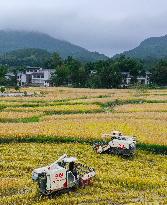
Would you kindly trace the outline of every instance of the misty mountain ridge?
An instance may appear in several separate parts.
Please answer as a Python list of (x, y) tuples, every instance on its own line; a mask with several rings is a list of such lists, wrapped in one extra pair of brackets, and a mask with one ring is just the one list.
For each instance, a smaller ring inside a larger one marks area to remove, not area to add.
[(71, 56), (83, 62), (92, 62), (100, 60), (106, 60), (108, 57), (104, 55), (97, 52), (91, 52), (79, 46), (78, 46), (66, 41), (57, 39), (46, 34), (38, 32), (18, 31), (7, 31), (1, 30), (0, 33), (0, 53), (6, 53), (20, 49), (26, 49), (30, 48), (43, 49), (51, 53), (56, 52), (64, 59), (68, 57), (69, 56)]
[[(147, 58), (154, 59), (158, 59), (167, 58), (167, 35), (160, 37), (153, 37), (146, 39), (145, 40), (141, 42), (139, 46), (131, 50), (123, 52), (121, 55), (126, 55), (124, 56), (131, 57), (141, 59), (149, 59)], [(121, 54), (114, 56), (117, 57)]]

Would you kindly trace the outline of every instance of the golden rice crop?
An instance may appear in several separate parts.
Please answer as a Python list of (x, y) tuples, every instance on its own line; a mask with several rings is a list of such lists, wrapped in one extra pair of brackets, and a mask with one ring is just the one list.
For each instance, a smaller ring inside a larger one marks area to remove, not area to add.
[(89, 119), (63, 120), (53, 120), (45, 121), (37, 123), (12, 123), (6, 124), (0, 123), (0, 136), (4, 138), (21, 138), (42, 136), (47, 138), (47, 136), (58, 137), (74, 137), (80, 139), (84, 139), (88, 140), (95, 139), (101, 139), (101, 134), (105, 133), (109, 133), (113, 130), (119, 130), (126, 134), (135, 135), (140, 142), (152, 144), (156, 144), (167, 145), (167, 140), (166, 136), (167, 130), (167, 124), (165, 120), (152, 120), (146, 119), (143, 123), (143, 119), (116, 119), (104, 118), (102, 119), (100, 118), (93, 117)]
[[(0, 106), (15, 107), (24, 106), (26, 104), (27, 106), (27, 101), (22, 101), (24, 100), (20, 101), (13, 101), (9, 100), (11, 101), (0, 101)], [(39, 106), (41, 103), (42, 105), (44, 104), (40, 102), (40, 103), (38, 103), (34, 101), (35, 102), (31, 102), (30, 105), (37, 106)]]
[(117, 112), (167, 112), (167, 103), (149, 103), (151, 104), (147, 103), (149, 104), (128, 104), (120, 106), (115, 107), (114, 110)]
[[(21, 92), (27, 91), (27, 92), (37, 94), (33, 97), (6, 97), (0, 97), (0, 100), (27, 100), (25, 101), (34, 100), (43, 100), (47, 98), (49, 100), (56, 100), (82, 98), (94, 98), (99, 96), (103, 96), (105, 95), (109, 97), (110, 96), (114, 99), (119, 98), (123, 99), (128, 97), (129, 98), (135, 97), (136, 93), (136, 90), (130, 89), (101, 89), (75, 88), (65, 88), (61, 87), (53, 88), (46, 88), (38, 87), (40, 88), (35, 87), (37, 88), (21, 88)], [(140, 96), (142, 96), (146, 98), (150, 96), (154, 98), (162, 97), (166, 99), (167, 99), (167, 90), (165, 89), (163, 90), (147, 90), (147, 93), (140, 93)]]
[[(149, 144), (167, 145), (167, 104), (162, 101), (162, 103), (133, 104), (116, 106), (114, 111), (111, 109), (103, 109), (94, 102), (110, 102), (116, 99), (123, 100), (142, 99), (167, 100), (167, 90), (148, 90), (139, 96), (136, 95), (136, 90), (96, 89), (51, 88), (22, 88), (21, 91), (34, 92), (37, 94), (31, 97), (0, 97), (0, 119), (15, 119), (8, 123), (0, 123), (0, 204), (7, 205), (11, 205), (15, 204), (20, 205), (27, 205), (34, 204), (38, 205), (71, 204), (109, 204), (113, 203), (122, 204), (152, 204), (157, 202), (161, 204), (167, 203), (167, 171), (167, 157), (149, 152), (138, 150), (136, 157), (132, 160), (124, 159), (120, 157), (108, 155), (97, 155), (92, 149), (90, 145), (75, 143), (68, 144), (34, 143), (18, 143), (17, 139), (31, 138), (35, 143), (35, 139), (43, 139), (44, 141), (50, 138), (73, 139), (81, 139), (82, 141), (97, 140), (101, 139), (101, 134), (105, 133), (109, 133), (113, 130), (119, 130), (125, 134), (137, 136), (137, 141)], [(36, 186), (31, 179), (31, 173), (34, 168), (44, 166), (51, 163), (64, 153), (66, 153), (72, 156), (77, 156), (80, 161), (95, 168), (96, 174), (94, 184), (83, 189), (78, 189), (72, 192), (51, 198), (45, 197), (41, 197)], [(35, 122), (17, 123), (14, 120), (34, 117), (38, 115), (39, 121)], [(7, 144), (8, 139), (15, 143)]]
[[(129, 96), (130, 97), (134, 91), (132, 90), (122, 90), (110, 89), (112, 90), (106, 89), (97, 89), (79, 88), (65, 88), (62, 87), (58, 88), (21, 88), (21, 92), (23, 92), (25, 91), (29, 93), (33, 93), (36, 95), (29, 97), (5, 97), (5, 99), (10, 100), (24, 100), (24, 99), (28, 101), (29, 100), (42, 100), (47, 98), (49, 100), (60, 100), (67, 99), (86, 98), (98, 98), (105, 95), (109, 97), (110, 96), (114, 98), (116, 97), (118, 98), (120, 97), (121, 98)], [(0, 97), (0, 100), (4, 100), (4, 97)]]
[(83, 120), (87, 119), (89, 120), (93, 118), (101, 120), (100, 119), (104, 120), (104, 119), (108, 120), (119, 119), (125, 119), (123, 120), (130, 119), (143, 119), (162, 120), (162, 121), (167, 120), (167, 112), (122, 112), (104, 112), (102, 113), (86, 113), (78, 114), (72, 113), (74, 114), (55, 115), (46, 115), (43, 117), (41, 117), (41, 121), (45, 121), (60, 120), (64, 119), (65, 120)]
[(13, 111), (6, 112), (2, 111), (4, 112), (0, 112), (0, 120), (3, 119), (21, 119), (28, 118), (36, 116), (39, 116), (43, 114), (42, 112), (11, 112)]
[[(126, 160), (116, 156), (106, 155), (97, 155), (89, 145), (73, 144), (21, 144), (1, 145), (0, 178), (0, 190), (1, 196), (0, 203), (5, 205), (10, 204), (15, 204), (19, 205), (24, 204), (45, 204), (43, 205), (52, 204), (88, 204), (86, 203), (94, 204), (99, 204), (101, 203), (106, 204), (110, 202), (115, 203), (127, 203), (134, 202), (138, 200), (145, 202), (150, 202), (153, 200), (157, 200), (162, 203), (167, 193), (167, 183), (166, 179), (167, 175), (166, 171), (167, 167), (167, 158), (159, 155), (155, 155), (140, 151), (137, 155), (135, 160)], [(36, 184), (31, 181), (31, 173), (34, 168), (44, 166), (51, 163), (64, 153), (66, 153), (70, 156), (77, 156), (79, 161), (95, 168), (96, 174), (93, 185), (89, 186), (84, 189), (78, 189), (71, 193), (58, 196), (54, 196), (50, 199), (46, 197), (41, 197), (38, 193)]]
[(11, 111), (19, 111), (23, 112), (27, 111), (28, 113), (28, 111), (32, 112), (33, 111), (50, 112), (85, 112), (100, 111), (101, 109), (102, 108), (98, 105), (83, 105), (78, 104), (74, 105), (63, 105), (51, 106), (35, 107), (22, 107), (10, 108), (10, 107), (3, 110), (8, 111), (8, 110)]
[(144, 97), (144, 99), (149, 100), (154, 100), (167, 101), (167, 94), (161, 94), (163, 95), (159, 94), (154, 94), (156, 95), (149, 95)]

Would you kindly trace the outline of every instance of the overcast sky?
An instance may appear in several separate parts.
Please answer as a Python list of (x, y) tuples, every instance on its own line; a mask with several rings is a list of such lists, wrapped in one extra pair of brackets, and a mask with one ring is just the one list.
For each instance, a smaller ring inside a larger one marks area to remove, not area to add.
[(105, 54), (111, 56), (116, 53), (136, 47), (143, 40), (148, 37), (155, 36), (161, 36), (167, 34), (167, 0), (0, 0), (0, 29), (6, 29), (38, 31), (47, 33), (57, 38), (66, 40), (86, 48), (93, 51), (97, 51)]

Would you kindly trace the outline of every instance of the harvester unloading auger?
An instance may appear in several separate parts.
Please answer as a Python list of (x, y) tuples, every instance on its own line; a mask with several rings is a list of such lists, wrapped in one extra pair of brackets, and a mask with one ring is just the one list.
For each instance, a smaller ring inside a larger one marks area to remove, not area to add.
[(44, 195), (50, 195), (51, 193), (75, 187), (83, 187), (90, 184), (92, 180), (92, 179), (95, 175), (95, 171), (94, 169), (80, 163), (76, 162), (77, 158), (73, 157), (69, 157), (65, 154), (62, 156), (56, 161), (52, 164), (48, 166), (40, 168), (34, 170), (32, 174), (32, 179), (37, 182), (41, 193)]
[[(136, 138), (134, 137), (128, 136), (124, 136), (121, 132), (117, 131), (114, 131), (110, 134), (103, 134), (102, 136), (103, 142), (98, 142), (93, 145), (94, 150), (98, 153), (100, 154), (103, 153), (107, 153), (119, 155), (128, 156), (134, 156), (136, 149)], [(109, 140), (106, 139), (109, 138)]]

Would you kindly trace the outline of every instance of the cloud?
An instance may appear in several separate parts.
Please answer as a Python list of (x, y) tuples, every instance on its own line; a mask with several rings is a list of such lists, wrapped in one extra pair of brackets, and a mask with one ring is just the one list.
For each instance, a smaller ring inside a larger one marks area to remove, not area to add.
[(0, 2), (0, 29), (31, 30), (45, 32), (57, 38), (63, 39), (79, 45), (91, 50), (99, 51), (108, 55), (112, 55), (116, 53), (136, 47), (139, 43), (147, 37), (165, 35), (167, 32), (167, 25), (166, 21), (167, 17), (167, 1), (165, 0), (121, 0), (105, 0), (101, 1), (93, 0), (69, 0), (71, 1), (63, 0), (40, 0), (36, 1), (32, 0), (8, 0)]

